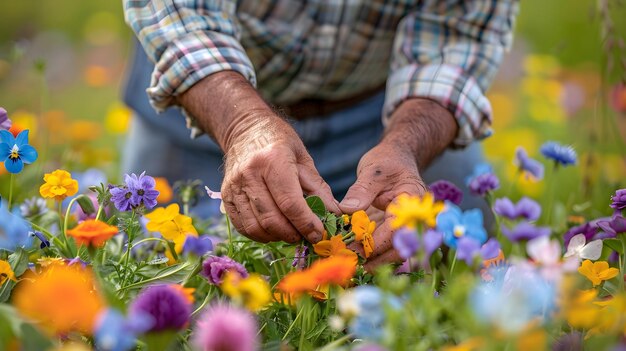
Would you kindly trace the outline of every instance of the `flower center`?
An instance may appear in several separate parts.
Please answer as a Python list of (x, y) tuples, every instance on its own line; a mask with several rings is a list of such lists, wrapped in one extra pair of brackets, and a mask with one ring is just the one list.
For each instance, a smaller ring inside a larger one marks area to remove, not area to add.
[(14, 159), (18, 159), (19, 157), (19, 149), (17, 145), (15, 143), (12, 149), (11, 150), (11, 154), (10, 152), (9, 158)]
[(132, 192), (128, 192), (125, 194), (125, 198), (127, 199), (130, 199), (132, 196)]
[(144, 191), (143, 189), (139, 189), (137, 192), (137, 193), (139, 196), (143, 196), (145, 192)]
[(464, 226), (460, 225), (455, 225), (453, 231), (454, 236), (458, 238), (463, 236), (465, 233), (466, 229)]

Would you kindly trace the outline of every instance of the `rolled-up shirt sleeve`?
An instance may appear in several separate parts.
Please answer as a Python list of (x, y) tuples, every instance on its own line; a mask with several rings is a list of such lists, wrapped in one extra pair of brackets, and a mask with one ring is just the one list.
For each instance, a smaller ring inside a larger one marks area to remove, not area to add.
[(161, 111), (174, 104), (176, 96), (184, 92), (206, 76), (217, 72), (230, 70), (239, 72), (255, 86), (256, 80), (253, 66), (239, 41), (240, 33), (235, 15), (236, 7), (236, 0), (195, 1), (175, 0), (156, 0), (152, 1), (124, 0), (125, 19), (137, 36), (148, 56), (155, 64), (150, 86), (147, 91), (151, 104), (157, 111)]
[(386, 97), (383, 116), (383, 122), (387, 121), (400, 103), (409, 98), (417, 97), (435, 100), (451, 112), (457, 120), (459, 130), (452, 146), (459, 147), (467, 146), (473, 141), (491, 135), (492, 110), (485, 93), (491, 83), (502, 60), (505, 51), (511, 46), (514, 21), (518, 11), (519, 3), (514, 0), (498, 0), (447, 1), (425, 0), (419, 7), (403, 18), (399, 24), (393, 48), (390, 76), (387, 81)]

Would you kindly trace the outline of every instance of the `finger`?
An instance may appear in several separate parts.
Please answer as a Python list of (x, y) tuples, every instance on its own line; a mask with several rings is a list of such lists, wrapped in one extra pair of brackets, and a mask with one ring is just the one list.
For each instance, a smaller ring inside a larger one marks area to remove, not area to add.
[(370, 257), (374, 258), (387, 252), (388, 251), (393, 250), (393, 236), (394, 232), (391, 226), (392, 219), (389, 215), (380, 225), (374, 232), (372, 235), (374, 239), (374, 249)]
[(387, 207), (395, 198), (404, 193), (411, 195), (417, 195), (422, 196), (426, 191), (426, 186), (420, 178), (416, 177), (406, 177), (399, 182), (391, 189), (387, 191), (383, 191), (379, 196), (375, 198), (372, 204), (375, 207), (384, 211)]
[(299, 232), (311, 243), (316, 243), (322, 239), (323, 225), (321, 221), (311, 210), (304, 199), (302, 189), (299, 181), (295, 164), (291, 163), (280, 169), (272, 168), (264, 177), (267, 187), (275, 203), (283, 214)]
[(242, 234), (258, 242), (266, 243), (272, 241), (272, 237), (261, 225), (254, 214), (248, 198), (246, 194), (243, 193), (234, 195), (235, 204), (239, 212), (243, 231)]
[(390, 263), (399, 263), (403, 261), (396, 250), (390, 250), (381, 255), (367, 261), (364, 265), (365, 270), (369, 272), (373, 272), (379, 265)]
[(338, 206), (338, 204), (333, 195), (330, 187), (319, 174), (312, 164), (311, 165), (305, 164), (306, 165), (298, 164), (298, 175), (302, 189), (309, 195), (315, 195), (320, 197), (328, 210), (329, 211), (338, 214), (342, 213)]
[(274, 201), (269, 191), (264, 184), (261, 186), (253, 188), (243, 188), (250, 200), (250, 206), (255, 217), (263, 229), (272, 236), (272, 241), (282, 240), (286, 242), (293, 243), (298, 242), (302, 238), (297, 231), (289, 221), (282, 213)]
[[(369, 170), (359, 175), (356, 182), (350, 187), (344, 199), (340, 202), (339, 207), (344, 213), (353, 213), (359, 210), (364, 210), (368, 208), (381, 191), (385, 183), (382, 179), (376, 179), (377, 176), (373, 176)], [(373, 174), (377, 174), (375, 170)]]
[(221, 189), (222, 198), (222, 202), (227, 215), (230, 220), (235, 228), (239, 233), (243, 233), (243, 225), (241, 221), (241, 217), (239, 212), (233, 201), (232, 191), (231, 191), (229, 186), (225, 182)]

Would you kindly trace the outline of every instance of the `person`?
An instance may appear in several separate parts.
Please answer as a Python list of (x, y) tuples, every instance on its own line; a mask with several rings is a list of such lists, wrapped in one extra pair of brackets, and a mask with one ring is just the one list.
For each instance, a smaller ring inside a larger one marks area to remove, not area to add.
[[(481, 146), (475, 141), (491, 135), (491, 108), (485, 94), (512, 39), (512, 31), (519, 4), (514, 0), (433, 1), (350, 0), (124, 1), (125, 18), (143, 48), (136, 51), (125, 94), (125, 101), (136, 112), (124, 153), (124, 169), (177, 179), (202, 178), (212, 189), (220, 185), (225, 210), (240, 233), (260, 242), (307, 240), (314, 243), (322, 239), (323, 223), (308, 209), (303, 195), (319, 195), (329, 210), (344, 214), (374, 208), (382, 210), (400, 194), (422, 195), (427, 188), (425, 180), (447, 179), (464, 188), (464, 178), (482, 158)], [(374, 233), (376, 246), (369, 262), (380, 263), (399, 259), (392, 246), (390, 222), (386, 216)], [(465, 206), (476, 207), (477, 201), (466, 196)], [(195, 138), (206, 132), (211, 138)], [(219, 171), (223, 161), (223, 179)]]

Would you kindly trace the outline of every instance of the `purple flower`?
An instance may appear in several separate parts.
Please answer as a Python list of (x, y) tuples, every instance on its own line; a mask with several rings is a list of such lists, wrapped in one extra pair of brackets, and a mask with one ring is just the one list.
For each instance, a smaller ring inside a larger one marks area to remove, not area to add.
[(150, 317), (152, 323), (148, 331), (157, 332), (167, 330), (178, 330), (184, 328), (189, 322), (191, 315), (191, 305), (181, 291), (169, 285), (162, 284), (150, 286), (144, 289), (135, 299), (131, 304), (129, 308), (129, 317), (136, 318)]
[(523, 240), (532, 240), (532, 239), (548, 235), (550, 234), (550, 227), (538, 227), (530, 223), (526, 222), (520, 222), (512, 230), (502, 224), (501, 228), (503, 233), (509, 240), (513, 242), (517, 242)]
[(419, 239), (416, 232), (413, 230), (403, 227), (398, 230), (393, 236), (393, 245), (396, 250), (402, 259), (403, 258), (405, 260), (410, 258), (416, 253), (420, 246)]
[(611, 237), (611, 234), (609, 233), (602, 232), (600, 227), (598, 226), (598, 222), (605, 221), (609, 221), (613, 218), (607, 217), (602, 217), (577, 226), (571, 228), (563, 235), (564, 241), (565, 246), (567, 247), (571, 238), (578, 234), (584, 234), (587, 243), (595, 239), (601, 239)]
[(494, 212), (499, 215), (507, 218), (513, 220), (521, 218), (531, 221), (538, 219), (541, 213), (541, 206), (533, 200), (526, 197), (524, 197), (515, 204), (512, 203), (510, 199), (504, 198), (496, 199), (494, 205)]
[(202, 274), (211, 284), (220, 285), (226, 272), (230, 271), (234, 271), (240, 274), (244, 278), (248, 276), (248, 273), (244, 266), (237, 262), (226, 256), (209, 256), (204, 260), (203, 265)]
[(516, 150), (516, 159), (515, 163), (520, 171), (524, 173), (528, 180), (529, 176), (530, 176), (536, 180), (542, 180), (544, 173), (544, 166), (540, 162), (529, 157), (524, 148), (518, 147)]
[(40, 248), (41, 249), (43, 249), (47, 247), (50, 247), (50, 243), (47, 239), (42, 233), (38, 231), (35, 231), (30, 233), (32, 236), (36, 237), (41, 241)]
[(123, 212), (132, 210), (132, 191), (125, 186), (113, 186), (108, 190), (111, 194), (111, 202), (115, 205), (116, 209)]
[(307, 261), (306, 261), (309, 251), (309, 249), (307, 245), (302, 244), (297, 246), (296, 245), (294, 256), (294, 258), (292, 262), (292, 267), (297, 267), (298, 269), (302, 269), (306, 267)]
[(485, 196), (489, 192), (495, 190), (499, 188), (499, 181), (495, 174), (491, 173), (486, 173), (476, 177), (471, 180), (469, 184), (469, 188), (472, 194), (480, 196)]
[(610, 206), (614, 209), (617, 210), (623, 210), (626, 206), (626, 189), (620, 189), (616, 191), (616, 193), (611, 198), (612, 202)]
[(145, 171), (138, 176), (134, 173), (130, 175), (125, 175), (125, 181), (128, 188), (132, 192), (131, 201), (133, 207), (137, 207), (143, 204), (148, 209), (155, 207), (157, 203), (156, 199), (160, 193), (155, 189), (156, 183), (153, 177), (145, 175)]
[(192, 342), (198, 350), (205, 351), (219, 350), (224, 351), (253, 351), (258, 349), (259, 343), (257, 322), (253, 316), (247, 311), (237, 308), (224, 305), (214, 305), (207, 310), (199, 319), (192, 336)]
[(601, 220), (597, 221), (597, 226), (601, 229), (607, 234), (613, 237), (619, 234), (626, 233), (626, 219), (621, 216), (615, 216), (608, 220)]
[(203, 236), (197, 237), (192, 235), (188, 235), (183, 245), (183, 253), (189, 254), (192, 253), (198, 256), (202, 256), (208, 252), (213, 250), (213, 244), (211, 240), (208, 236)]
[(424, 234), (422, 239), (424, 246), (424, 251), (426, 255), (425, 259), (429, 259), (433, 252), (441, 246), (443, 242), (443, 235), (441, 232), (429, 229)]
[(440, 180), (435, 182), (430, 185), (430, 190), (433, 194), (436, 201), (449, 201), (457, 205), (461, 203), (463, 198), (463, 194), (461, 190), (457, 186), (450, 182), (445, 180)]
[(550, 141), (545, 143), (541, 146), (540, 151), (547, 159), (553, 160), (555, 164), (564, 166), (576, 164), (577, 160), (577, 155), (575, 150), (570, 146), (562, 145), (554, 141)]
[(469, 265), (472, 265), (476, 256), (482, 260), (491, 259), (497, 257), (500, 250), (500, 246), (497, 240), (493, 238), (489, 240), (481, 247), (480, 242), (470, 237), (462, 237), (457, 244), (457, 258), (464, 261)]
[(11, 120), (8, 117), (7, 111), (4, 108), (0, 107), (0, 130), (8, 130), (11, 128), (12, 124)]

